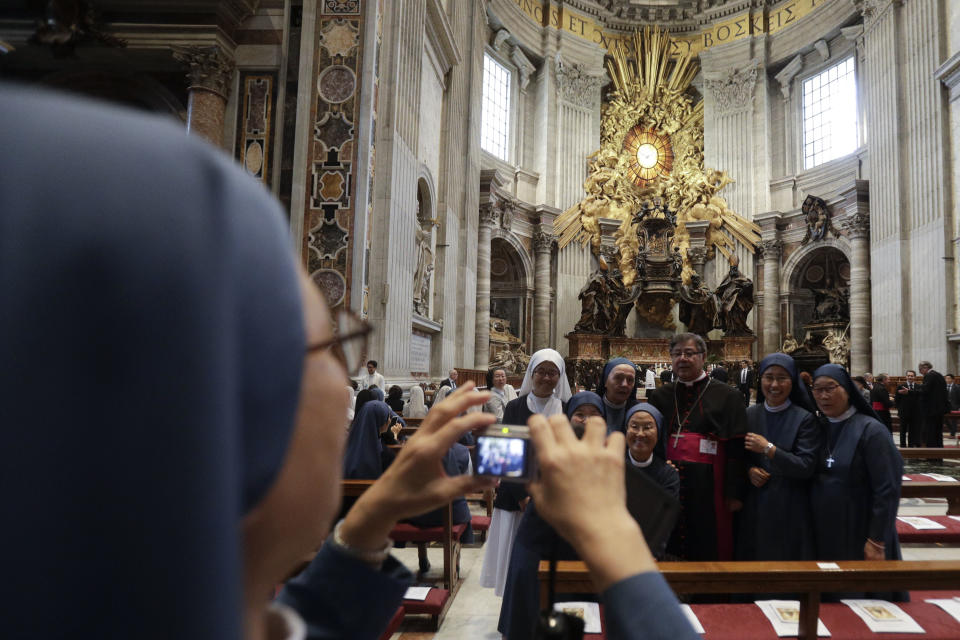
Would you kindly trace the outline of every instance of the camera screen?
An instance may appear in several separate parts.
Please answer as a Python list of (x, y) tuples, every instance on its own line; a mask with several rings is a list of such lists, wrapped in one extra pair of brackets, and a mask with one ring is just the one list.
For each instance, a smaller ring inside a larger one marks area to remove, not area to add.
[(524, 476), (526, 465), (527, 439), (502, 437), (480, 436), (477, 442), (477, 474), (511, 478), (519, 478)]

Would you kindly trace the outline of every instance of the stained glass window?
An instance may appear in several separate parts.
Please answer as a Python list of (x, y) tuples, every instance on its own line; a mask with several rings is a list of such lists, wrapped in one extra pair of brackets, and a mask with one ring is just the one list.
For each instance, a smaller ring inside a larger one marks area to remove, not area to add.
[(504, 161), (509, 161), (508, 147), (510, 126), (511, 71), (486, 53), (484, 59), (481, 134), (481, 148)]
[(845, 60), (808, 79), (803, 82), (803, 144), (804, 168), (809, 169), (825, 162), (850, 154), (857, 149), (857, 104), (854, 57)]

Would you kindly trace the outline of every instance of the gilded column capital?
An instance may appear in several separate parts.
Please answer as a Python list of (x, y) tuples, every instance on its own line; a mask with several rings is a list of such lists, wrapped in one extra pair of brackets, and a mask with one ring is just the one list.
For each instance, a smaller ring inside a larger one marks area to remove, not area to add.
[(859, 211), (854, 213), (842, 223), (842, 227), (850, 239), (860, 239), (869, 238), (870, 223), (869, 214)]
[(554, 234), (552, 225), (541, 224), (536, 227), (533, 238), (533, 242), (536, 253), (549, 253), (557, 239), (556, 235)]
[(176, 46), (172, 47), (174, 58), (189, 68), (187, 75), (189, 82), (188, 89), (192, 90), (198, 88), (212, 92), (222, 97), (226, 100), (229, 94), (229, 88), (235, 65), (234, 61), (224, 53), (221, 47), (215, 45), (208, 47), (194, 47)]

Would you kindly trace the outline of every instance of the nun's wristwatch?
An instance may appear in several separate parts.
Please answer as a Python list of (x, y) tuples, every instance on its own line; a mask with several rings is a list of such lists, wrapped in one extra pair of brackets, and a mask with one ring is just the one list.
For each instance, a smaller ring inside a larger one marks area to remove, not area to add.
[(388, 538), (385, 544), (382, 548), (374, 550), (364, 550), (358, 549), (347, 544), (343, 539), (341, 535), (341, 530), (344, 520), (342, 519), (336, 523), (331, 536), (327, 543), (331, 544), (345, 554), (363, 562), (378, 570), (387, 558), (393, 546), (393, 541)]
[(771, 442), (768, 442), (768, 443), (764, 449), (764, 454), (769, 454), (769, 452), (773, 449), (775, 445)]

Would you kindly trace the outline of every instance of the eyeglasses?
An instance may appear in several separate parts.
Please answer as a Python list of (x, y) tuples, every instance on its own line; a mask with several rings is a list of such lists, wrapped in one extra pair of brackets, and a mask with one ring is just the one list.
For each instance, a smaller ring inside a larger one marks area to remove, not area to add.
[(786, 376), (780, 376), (764, 375), (760, 377), (764, 383), (771, 384), (775, 382), (780, 384), (784, 384), (788, 383), (792, 381), (790, 377)]
[(697, 355), (704, 353), (704, 351), (700, 350), (687, 349), (685, 350), (674, 350), (669, 352), (672, 359), (677, 359), (683, 357), (689, 359), (694, 357)]
[(533, 375), (537, 376), (549, 378), (559, 377), (560, 373), (557, 369), (542, 369), (538, 368), (533, 371)]
[(340, 359), (347, 371), (351, 374), (359, 369), (367, 350), (367, 338), (372, 329), (371, 325), (350, 311), (343, 310), (337, 313), (335, 329), (336, 336), (328, 340), (306, 347), (306, 353), (312, 353), (328, 349), (333, 349), (334, 355)]
[(811, 390), (814, 395), (821, 395), (819, 396), (829, 395), (833, 394), (841, 385), (835, 384), (831, 385), (813, 386)]

